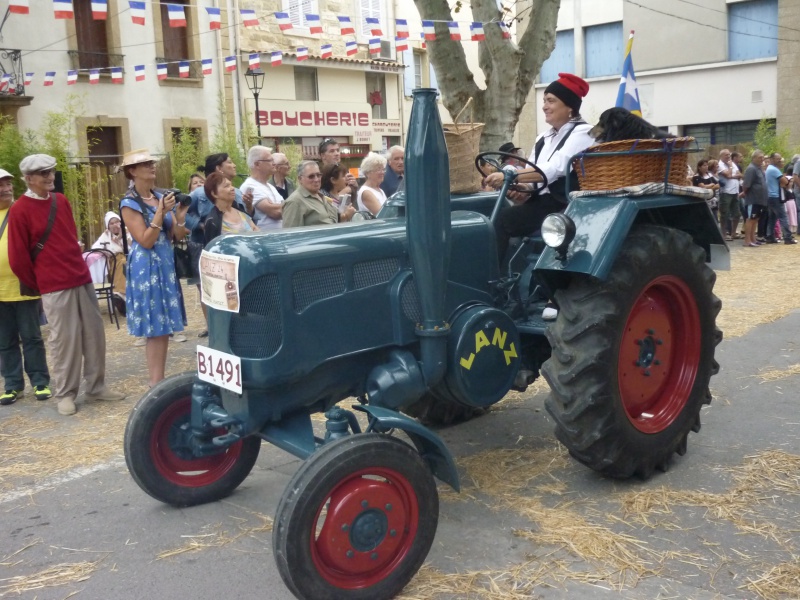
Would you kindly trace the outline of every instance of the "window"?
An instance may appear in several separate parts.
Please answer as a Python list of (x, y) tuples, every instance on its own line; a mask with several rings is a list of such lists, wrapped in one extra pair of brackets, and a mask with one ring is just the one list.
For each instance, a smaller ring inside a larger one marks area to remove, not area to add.
[(360, 33), (362, 39), (369, 39), (374, 37), (371, 32), (372, 26), (366, 22), (366, 18), (378, 18), (381, 30), (384, 35), (387, 35), (386, 26), (386, 20), (383, 13), (383, 0), (360, 0)]
[(423, 58), (421, 52), (413, 52), (413, 60), (414, 84), (414, 88), (419, 88), (424, 87), (423, 76)]
[(318, 96), (317, 75), (317, 68), (294, 66), (294, 72), (295, 90), (296, 100), (313, 101), (319, 100)]
[(704, 146), (716, 144), (724, 144), (729, 145), (753, 142), (754, 136), (758, 121), (745, 121), (743, 122), (736, 122), (709, 124), (688, 125), (684, 127), (683, 135), (694, 137), (700, 146)]
[(372, 119), (387, 119), (386, 96), (386, 79), (384, 74), (380, 73), (367, 73), (366, 76), (367, 101), (372, 107)]
[(306, 14), (319, 14), (319, 6), (317, 0), (282, 0), (281, 7), (281, 11), (288, 13), (293, 28), (304, 30), (308, 30), (308, 25), (304, 16)]
[(87, 138), (89, 155), (91, 162), (95, 163), (118, 164), (120, 155), (120, 145), (121, 131), (119, 127), (112, 127), (104, 126), (87, 128), (86, 132)]
[[(167, 72), (169, 77), (179, 77), (179, 68), (178, 61), (184, 61), (189, 59), (189, 47), (187, 34), (190, 16), (186, 6), (184, 10), (187, 20), (187, 27), (172, 27), (169, 25), (168, 8), (168, 4), (160, 4), (161, 20), (161, 29), (164, 49), (163, 58), (168, 64)], [(189, 0), (171, 0), (172, 4), (186, 5)]]
[(540, 73), (540, 81), (544, 83), (548, 83), (557, 79), (559, 72), (574, 72), (575, 68), (574, 53), (574, 30), (557, 31), (555, 47), (552, 53), (543, 64)]
[(624, 45), (626, 40), (623, 35), (621, 22), (616, 22), (584, 28), (586, 78), (597, 77), (612, 75), (620, 75), (624, 58)]
[(106, 68), (112, 66), (109, 60), (108, 49), (107, 20), (93, 20), (91, 0), (74, 0), (73, 5), (77, 45), (77, 69)]
[(408, 50), (403, 52), (403, 63), (407, 67), (403, 70), (404, 82), (404, 95), (410, 97), (413, 89), (421, 87), (430, 87), (438, 89), (438, 84), (434, 70), (428, 59), (427, 53), (415, 50)]
[(732, 61), (745, 60), (777, 56), (778, 46), (778, 0), (752, 0), (728, 5), (728, 59)]

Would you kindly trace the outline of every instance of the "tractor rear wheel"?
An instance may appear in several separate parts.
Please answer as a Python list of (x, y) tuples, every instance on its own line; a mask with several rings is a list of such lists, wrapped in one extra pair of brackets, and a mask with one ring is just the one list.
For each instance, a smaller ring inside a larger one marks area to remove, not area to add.
[(545, 406), (556, 422), (556, 436), (578, 461), (603, 474), (614, 477), (649, 477), (655, 469), (666, 470), (673, 453), (685, 454), (689, 431), (700, 431), (700, 408), (711, 401), (709, 379), (720, 369), (713, 355), (723, 335), (714, 322), (722, 304), (713, 293), (715, 274), (705, 263), (705, 252), (684, 232), (664, 227), (640, 226), (631, 231), (606, 281), (577, 279), (554, 295), (560, 308), (557, 322), (546, 331), (553, 353), (541, 370), (552, 389)]
[(431, 472), (416, 450), (398, 439), (380, 434), (357, 434), (325, 445), (305, 461), (288, 485), (277, 509), (273, 533), (273, 552), (280, 575), (294, 595), (303, 600), (387, 600), (398, 594), (416, 574), (430, 550), (438, 523), (438, 494)]

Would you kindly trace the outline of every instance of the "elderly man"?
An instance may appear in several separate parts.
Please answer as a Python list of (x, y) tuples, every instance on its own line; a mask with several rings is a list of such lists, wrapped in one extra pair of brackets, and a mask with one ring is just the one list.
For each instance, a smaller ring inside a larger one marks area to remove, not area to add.
[(247, 158), (250, 175), (243, 183), (240, 188), (244, 195), (251, 194), (254, 208), (253, 220), (260, 230), (272, 230), (281, 228), (283, 198), (269, 180), (275, 171), (274, 164), (274, 158), (270, 148), (259, 145), (250, 148)]
[(54, 186), (56, 159), (43, 153), (25, 157), (19, 165), (29, 189), (9, 209), (9, 256), (11, 269), (30, 293), (41, 294), (43, 306), (50, 326), (49, 341), (55, 380), (55, 395), (59, 414), (72, 416), (76, 411), (75, 401), (80, 385), (82, 361), (85, 386), (84, 400), (122, 400), (125, 395), (108, 389), (105, 384), (105, 353), (106, 345), (103, 322), (88, 267), (84, 262), (76, 234), (76, 227), (69, 202), (64, 195), (52, 192)]
[[(319, 153), (322, 165), (339, 165), (341, 156), (339, 143), (331, 138), (327, 138), (319, 144)], [(351, 189), (355, 189), (358, 187), (356, 179), (349, 171), (345, 176), (346, 185), (351, 187)]]
[(270, 180), (270, 182), (276, 189), (282, 198), (285, 200), (293, 193), (295, 186), (293, 182), (288, 178), (288, 174), (291, 168), (288, 158), (285, 154), (276, 152), (272, 155), (274, 163), (274, 172)]
[(781, 200), (781, 189), (789, 186), (788, 178), (782, 173), (783, 159), (780, 153), (774, 152), (769, 157), (770, 165), (764, 170), (768, 193), (768, 206), (767, 243), (778, 243), (775, 237), (775, 225), (780, 222), (784, 243), (792, 245), (797, 243), (791, 233), (788, 219), (783, 202)]
[[(34, 391), (34, 397), (38, 400), (46, 400), (52, 396), (49, 386), (50, 377), (46, 361), (46, 354), (40, 328), (39, 313), (39, 299), (20, 295), (19, 280), (11, 270), (9, 260), (7, 227), (10, 207), (13, 203), (13, 175), (0, 168), (0, 371), (5, 381), (5, 391), (0, 397), (0, 405), (11, 405), (24, 393), (23, 364)], [(24, 351), (20, 353), (20, 340)]]
[(720, 186), (720, 197), (719, 201), (720, 223), (727, 240), (739, 239), (738, 228), (740, 212), (739, 205), (739, 183), (743, 177), (737, 165), (733, 162), (731, 150), (723, 149), (719, 155), (718, 177)]
[(318, 164), (314, 161), (302, 161), (298, 167), (298, 187), (283, 205), (283, 228), (316, 225), (327, 225), (350, 220), (356, 209), (351, 205), (347, 207), (344, 213), (340, 214), (335, 207), (320, 194), (321, 180), (321, 173)]
[(764, 153), (760, 150), (754, 150), (751, 160), (751, 164), (745, 169), (743, 180), (743, 187), (744, 199), (747, 212), (747, 219), (745, 223), (745, 234), (744, 247), (756, 247), (760, 245), (756, 240), (756, 230), (762, 214), (767, 211), (768, 195), (765, 177), (762, 167), (764, 160)]
[(388, 198), (400, 188), (404, 178), (404, 148), (400, 146), (392, 146), (387, 153), (387, 167), (383, 181), (380, 186)]

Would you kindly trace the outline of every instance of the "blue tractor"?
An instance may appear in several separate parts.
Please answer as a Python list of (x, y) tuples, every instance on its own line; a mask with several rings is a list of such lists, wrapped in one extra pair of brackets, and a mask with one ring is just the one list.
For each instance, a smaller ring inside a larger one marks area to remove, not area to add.
[[(221, 236), (208, 247), (201, 261), (204, 294), (210, 298), (208, 348), (198, 347), (198, 371), (171, 377), (148, 392), (133, 409), (125, 434), (125, 455), (132, 477), (151, 496), (170, 505), (189, 506), (225, 498), (249, 475), (264, 440), (304, 460), (277, 506), (272, 548), (282, 580), (299, 599), (389, 599), (401, 591), (421, 566), (432, 544), (438, 520), (437, 479), (459, 490), (456, 464), (439, 436), (425, 424), (444, 424), (472, 417), (543, 374), (552, 389), (545, 406), (556, 423), (556, 436), (579, 462), (610, 477), (647, 477), (686, 451), (689, 432), (700, 430), (700, 408), (710, 401), (709, 380), (719, 369), (713, 354), (722, 337), (714, 322), (722, 304), (713, 294), (715, 275), (708, 263), (726, 259), (727, 249), (705, 201), (666, 193), (637, 197), (599, 196), (573, 199), (564, 212), (547, 218), (540, 236), (521, 240), (508, 267), (500, 270), (492, 222), (515, 175), (508, 173), (501, 193), (450, 199), (447, 153), (433, 90), (415, 90), (407, 144), (405, 199), (386, 206), (385, 218), (359, 223), (258, 234)], [(558, 320), (547, 325), (540, 312), (548, 298), (559, 306)], [(312, 413), (325, 413), (324, 431), (314, 431)]]

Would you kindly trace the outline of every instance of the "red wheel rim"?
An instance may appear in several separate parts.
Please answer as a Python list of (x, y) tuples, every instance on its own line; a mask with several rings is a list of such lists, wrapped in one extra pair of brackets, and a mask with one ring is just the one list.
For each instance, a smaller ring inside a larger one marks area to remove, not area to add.
[(313, 562), (320, 575), (329, 583), (342, 589), (361, 589), (378, 583), (391, 574), (408, 554), (416, 537), (419, 519), (419, 506), (413, 487), (404, 476), (391, 469), (371, 468), (354, 473), (337, 484), (318, 510), (310, 541)]
[[(227, 473), (236, 463), (241, 453), (242, 441), (237, 442), (218, 454), (194, 459), (182, 458), (176, 451), (173, 440), (178, 436), (180, 426), (189, 422), (191, 411), (191, 399), (185, 398), (174, 403), (158, 417), (151, 436), (150, 451), (153, 462), (160, 475), (173, 484), (185, 487), (202, 487), (215, 482)], [(220, 430), (221, 435), (226, 430)]]
[(681, 413), (691, 393), (697, 375), (702, 341), (699, 311), (691, 289), (683, 280), (673, 276), (662, 276), (650, 282), (635, 301), (628, 317), (621, 341), (618, 366), (618, 383), (622, 404), (631, 423), (643, 433), (657, 433), (667, 428)]

